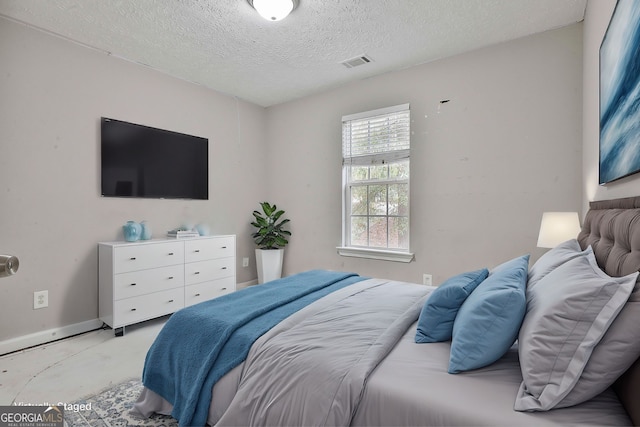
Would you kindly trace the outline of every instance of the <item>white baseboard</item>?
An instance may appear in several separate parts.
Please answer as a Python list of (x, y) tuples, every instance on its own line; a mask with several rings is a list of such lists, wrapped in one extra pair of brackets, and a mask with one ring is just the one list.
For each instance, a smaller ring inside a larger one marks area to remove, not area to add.
[(256, 279), (252, 280), (247, 282), (237, 283), (237, 290), (238, 290), (251, 286), (256, 285), (258, 284), (258, 280)]
[[(0, 342), (0, 355), (2, 355), (16, 351), (39, 345), (65, 338), (82, 333), (97, 329), (101, 327), (103, 322), (98, 319), (91, 320), (74, 324), (17, 337)], [(237, 290), (255, 285), (259, 282), (255, 279), (247, 282), (237, 283)]]
[(87, 321), (51, 329), (14, 338), (3, 341), (0, 341), (0, 355), (2, 355), (34, 346), (43, 344), (100, 328), (103, 322), (97, 319)]

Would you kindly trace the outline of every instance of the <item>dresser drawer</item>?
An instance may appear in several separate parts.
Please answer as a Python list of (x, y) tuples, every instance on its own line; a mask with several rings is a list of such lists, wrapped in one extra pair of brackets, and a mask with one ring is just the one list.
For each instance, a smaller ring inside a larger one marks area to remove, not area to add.
[(206, 301), (234, 291), (235, 289), (235, 281), (234, 277), (228, 277), (222, 279), (200, 283), (193, 285), (185, 286), (185, 306), (191, 305)]
[(196, 262), (185, 264), (185, 284), (187, 285), (214, 280), (226, 277), (235, 276), (234, 267), (235, 269), (235, 258), (231, 257), (232, 258), (227, 258)]
[(184, 265), (175, 265), (173, 266), (116, 274), (114, 277), (114, 300), (128, 298), (149, 293), (161, 291), (184, 286)]
[(184, 246), (183, 242), (162, 242), (164, 243), (142, 244), (127, 246), (119, 246), (114, 248), (113, 252), (114, 274), (120, 273), (181, 264), (184, 263)]
[(235, 240), (233, 236), (229, 237), (207, 238), (196, 239), (185, 241), (185, 262), (189, 263), (211, 259), (233, 257), (235, 256)]
[(236, 241), (234, 235), (222, 235), (187, 239), (159, 239), (130, 242), (99, 242), (98, 247), (98, 317), (106, 324), (116, 330), (116, 336), (124, 334), (125, 326), (173, 313), (184, 307), (187, 297), (190, 305), (214, 298), (236, 289)]
[(116, 301), (114, 304), (114, 323), (113, 328), (139, 322), (172, 313), (184, 307), (184, 288), (177, 288), (170, 290), (148, 294)]

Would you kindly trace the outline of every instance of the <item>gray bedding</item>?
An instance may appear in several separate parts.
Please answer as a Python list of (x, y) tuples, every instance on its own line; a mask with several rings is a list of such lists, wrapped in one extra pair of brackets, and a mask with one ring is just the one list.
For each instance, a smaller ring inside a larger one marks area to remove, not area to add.
[(245, 362), (241, 381), (235, 397), (218, 424), (224, 425), (348, 426), (357, 408), (368, 377), (417, 318), (424, 303), (428, 289), (418, 285), (397, 286), (381, 279), (357, 283), (333, 293), (305, 309), (291, 316), (267, 333), (262, 341), (252, 347)]
[[(290, 317), (257, 340), (244, 363), (227, 374), (214, 388), (208, 423), (212, 425), (373, 425), (533, 425), (538, 426), (599, 425), (632, 425), (614, 393), (610, 389), (583, 405), (537, 413), (523, 413), (512, 410), (521, 379), (516, 349), (489, 367), (455, 375), (447, 374), (450, 343), (416, 344), (414, 338), (417, 318), (424, 298), (433, 288), (399, 282), (371, 279), (353, 285), (327, 296)], [(137, 410), (146, 415), (154, 412), (171, 413), (171, 406), (149, 390), (145, 390), (136, 405)], [(402, 302), (397, 306), (385, 292), (390, 292)], [(366, 318), (362, 307), (370, 307)]]
[(610, 389), (586, 403), (569, 408), (557, 409), (546, 412), (518, 412), (513, 409), (515, 400), (522, 378), (518, 361), (518, 354), (516, 345), (502, 358), (488, 367), (454, 375), (447, 373), (450, 347), (450, 342), (423, 344), (415, 344), (414, 339), (416, 327), (414, 323), (370, 378), (358, 410), (352, 422), (356, 426), (564, 426), (579, 425), (583, 426), (632, 425), (614, 392)]

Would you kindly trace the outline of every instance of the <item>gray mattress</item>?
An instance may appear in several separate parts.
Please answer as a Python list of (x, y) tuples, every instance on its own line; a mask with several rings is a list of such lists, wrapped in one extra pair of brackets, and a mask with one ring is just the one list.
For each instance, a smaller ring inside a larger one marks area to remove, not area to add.
[[(386, 426), (399, 425), (443, 426), (464, 425), (532, 425), (539, 426), (598, 425), (631, 425), (631, 421), (613, 391), (609, 390), (588, 402), (574, 407), (554, 410), (548, 412), (526, 413), (513, 411), (514, 400), (522, 380), (515, 347), (499, 361), (488, 367), (465, 373), (454, 375), (447, 373), (450, 343), (418, 344), (414, 342), (416, 324), (412, 323), (397, 343), (369, 376), (358, 406), (351, 420), (352, 425), (382, 425)], [(251, 383), (252, 379), (244, 378), (244, 365), (240, 365), (230, 372), (215, 385), (207, 423), (215, 425), (231, 405), (240, 383)], [(153, 412), (171, 414), (171, 405), (153, 392), (145, 389), (135, 407), (137, 411), (147, 416)], [(255, 342), (254, 347), (262, 347), (277, 334), (269, 332)], [(326, 302), (330, 295), (295, 314), (301, 316), (314, 311), (313, 305)], [(322, 369), (322, 363), (318, 363), (314, 369)], [(315, 375), (322, 377), (322, 372), (314, 371)], [(408, 286), (398, 281), (397, 286)]]

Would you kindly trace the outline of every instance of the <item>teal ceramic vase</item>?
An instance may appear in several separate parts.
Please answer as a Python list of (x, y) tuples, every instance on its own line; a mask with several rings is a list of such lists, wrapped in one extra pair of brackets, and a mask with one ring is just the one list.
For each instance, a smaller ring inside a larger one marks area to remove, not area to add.
[(140, 240), (147, 240), (151, 239), (152, 235), (152, 231), (151, 227), (147, 222), (143, 220), (140, 224), (142, 229), (141, 230)]
[(196, 225), (196, 229), (199, 235), (202, 236), (208, 236), (210, 233), (210, 229), (208, 225), (203, 223)]
[(142, 226), (134, 221), (128, 221), (123, 227), (123, 232), (125, 241), (131, 242), (139, 240), (141, 236), (142, 232)]

